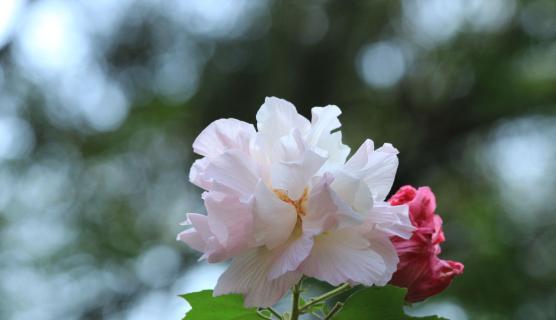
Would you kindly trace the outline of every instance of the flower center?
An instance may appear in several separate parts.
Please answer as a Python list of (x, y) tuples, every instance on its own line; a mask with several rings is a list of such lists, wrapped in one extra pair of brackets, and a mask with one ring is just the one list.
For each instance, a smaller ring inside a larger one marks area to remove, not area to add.
[(305, 188), (304, 192), (298, 200), (294, 200), (290, 198), (287, 194), (287, 193), (282, 190), (275, 189), (274, 192), (277, 196), (279, 198), (283, 201), (292, 205), (293, 205), (296, 210), (296, 211), (298, 218), (305, 215), (305, 203), (307, 202), (308, 190), (309, 189)]

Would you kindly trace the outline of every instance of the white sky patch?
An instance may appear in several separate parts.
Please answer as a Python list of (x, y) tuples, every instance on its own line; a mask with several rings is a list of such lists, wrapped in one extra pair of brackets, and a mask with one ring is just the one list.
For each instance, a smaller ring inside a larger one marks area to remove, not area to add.
[(541, 216), (546, 209), (552, 207), (551, 203), (554, 203), (553, 191), (556, 187), (556, 179), (548, 173), (555, 171), (556, 155), (556, 118), (528, 117), (507, 122), (498, 126), (480, 149), (479, 154), (480, 164), (485, 168), (487, 173), (498, 189), (500, 197), (510, 216), (517, 223), (533, 226), (541, 220)]
[(56, 74), (70, 68), (78, 68), (86, 59), (89, 52), (89, 44), (82, 31), (82, 27), (78, 13), (72, 6), (55, 0), (49, 0), (34, 3), (30, 8), (24, 20), (16, 42), (15, 56), (22, 65), (31, 64), (38, 73), (45, 75)]
[(24, 0), (0, 0), (0, 48), (4, 45), (9, 41), (11, 36), (14, 29), (15, 23), (21, 11), (24, 6), (25, 2)]

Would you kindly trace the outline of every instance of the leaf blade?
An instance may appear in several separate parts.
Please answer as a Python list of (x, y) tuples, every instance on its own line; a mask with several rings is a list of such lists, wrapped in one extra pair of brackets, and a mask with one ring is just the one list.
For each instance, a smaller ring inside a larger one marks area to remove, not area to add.
[(404, 299), (407, 290), (391, 286), (373, 287), (361, 289), (350, 296), (345, 302), (344, 306), (341, 311), (334, 316), (333, 320), (368, 320), (372, 319), (391, 320), (447, 320), (436, 316), (418, 317), (407, 316), (403, 311)]
[(243, 296), (236, 294), (231, 294), (213, 297), (213, 290), (205, 290), (181, 295), (179, 295), (191, 305), (191, 310), (185, 315), (184, 320), (211, 320), (215, 319), (224, 320), (261, 320), (255, 308), (245, 308), (243, 305)]

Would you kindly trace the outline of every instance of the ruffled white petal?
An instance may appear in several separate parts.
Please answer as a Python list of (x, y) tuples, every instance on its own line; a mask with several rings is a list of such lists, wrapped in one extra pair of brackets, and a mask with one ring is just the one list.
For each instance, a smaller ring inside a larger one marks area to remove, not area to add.
[(311, 123), (311, 127), (308, 139), (310, 144), (318, 145), (318, 142), (323, 138), (329, 135), (332, 130), (339, 128), (341, 124), (337, 117), (341, 114), (340, 110), (337, 106), (331, 105), (324, 107), (314, 107), (311, 109), (312, 115)]
[(264, 103), (258, 111), (256, 116), (258, 132), (257, 141), (269, 155), (275, 144), (281, 137), (289, 135), (292, 130), (297, 129), (303, 136), (310, 130), (310, 123), (306, 118), (298, 114), (296, 108), (289, 102), (285, 100), (273, 97), (267, 97)]
[(330, 188), (331, 176), (327, 175), (316, 184), (312, 189), (309, 195), (306, 208), (307, 207), (305, 215), (302, 219), (303, 232), (315, 236), (337, 225), (337, 216), (338, 208), (332, 198), (334, 196)]
[(289, 272), (273, 280), (268, 279), (269, 272), (276, 258), (276, 252), (270, 251), (264, 247), (260, 247), (251, 250), (233, 259), (232, 263), (219, 279), (214, 291), (214, 296), (217, 296), (232, 293), (240, 293), (245, 295), (244, 304), (247, 307), (266, 307), (274, 304), (296, 283), (301, 279), (302, 274), (297, 271)]
[(213, 122), (202, 131), (193, 143), (193, 148), (194, 152), (200, 155), (210, 157), (215, 157), (230, 149), (236, 149), (241, 150), (246, 153), (249, 153), (250, 144), (256, 135), (255, 129), (253, 125), (236, 119), (220, 119)]
[(305, 275), (336, 285), (347, 282), (351, 284), (363, 284), (369, 286), (376, 284), (383, 284), (388, 282), (392, 275), (391, 270), (395, 270), (396, 266), (390, 258), (383, 257), (381, 253), (377, 252), (378, 248), (383, 251), (384, 247), (374, 248), (370, 241), (355, 230), (350, 228), (342, 229), (328, 232), (315, 237), (313, 249), (307, 259), (301, 264), (300, 269)]
[(300, 133), (297, 129), (292, 131), (289, 135), (282, 137), (274, 147), (273, 153), (274, 153), (276, 162), (271, 167), (271, 178), (273, 188), (283, 190), (291, 199), (296, 200), (300, 198), (307, 187), (311, 177), (316, 174), (327, 159), (310, 150), (302, 138)]
[(404, 205), (392, 206), (388, 203), (384, 202), (377, 202), (369, 213), (365, 217), (365, 227), (370, 230), (370, 232), (382, 231), (390, 236), (396, 236), (407, 239), (411, 238), (412, 234), (415, 229), (411, 223), (409, 216), (408, 206)]
[(339, 128), (341, 124), (337, 117), (342, 113), (337, 106), (330, 105), (325, 107), (316, 107), (312, 108), (311, 128), (307, 137), (308, 144), (315, 147), (319, 151), (324, 151), (323, 155), (328, 159), (327, 167), (331, 168), (335, 166), (344, 164), (345, 161), (350, 152), (350, 148), (342, 143), (342, 137), (341, 132), (330, 133), (335, 129)]
[(384, 286), (390, 281), (392, 276), (397, 269), (399, 258), (396, 250), (394, 246), (388, 237), (382, 237), (378, 236), (372, 236), (368, 238), (370, 245), (370, 249), (377, 253), (383, 260), (386, 268), (382, 276), (374, 280), (374, 285), (380, 286)]
[(261, 245), (266, 245), (269, 249), (273, 249), (287, 241), (289, 239), (296, 224), (297, 216), (294, 206), (281, 200), (261, 181), (257, 184), (254, 199), (254, 206), (253, 210), (254, 226), (253, 231), (256, 244)]
[(342, 143), (342, 133), (338, 131), (328, 135), (326, 139), (321, 139), (318, 146), (318, 150), (325, 150), (327, 153), (327, 161), (321, 170), (322, 173), (329, 171), (331, 172), (343, 166), (351, 150), (348, 146)]
[(392, 186), (398, 165), (398, 160), (397, 156), (398, 152), (392, 145), (387, 143), (374, 151), (374, 144), (371, 140), (367, 139), (352, 157), (345, 163), (344, 170), (349, 172), (354, 176), (364, 180), (374, 196), (374, 200), (383, 201), (389, 192)]
[(356, 211), (360, 213), (366, 213), (370, 211), (373, 206), (373, 197), (366, 183), (361, 179), (356, 178), (346, 171), (340, 170), (335, 173), (333, 182), (331, 185), (332, 189), (347, 203)]
[(320, 168), (324, 163), (326, 159), (311, 151), (305, 151), (298, 162), (282, 162), (274, 164), (272, 168), (271, 173), (273, 188), (276, 189), (284, 190), (289, 197), (294, 200), (298, 200), (303, 194), (311, 178)]

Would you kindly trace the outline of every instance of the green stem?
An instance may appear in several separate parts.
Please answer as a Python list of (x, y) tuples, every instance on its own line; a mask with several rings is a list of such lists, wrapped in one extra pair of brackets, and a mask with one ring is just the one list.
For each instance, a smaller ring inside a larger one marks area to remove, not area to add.
[(277, 318), (277, 319), (282, 320), (283, 320), (283, 319), (282, 315), (275, 310), (271, 307), (266, 307), (268, 308), (264, 308), (267, 310)]
[(272, 320), (272, 318), (265, 315), (261, 313), (261, 310), (263, 309), (259, 309), (258, 311), (257, 309), (257, 315), (262, 318), (268, 320)]
[(343, 306), (343, 303), (339, 302), (337, 302), (328, 314), (323, 320), (328, 320), (332, 319), (333, 316), (340, 311)]
[[(300, 309), (300, 312), (303, 313), (308, 309), (317, 304), (331, 298), (344, 292), (350, 289), (350, 285), (346, 283), (320, 296), (316, 297), (312, 299)], [(294, 320), (294, 318), (291, 319)]]
[(300, 280), (292, 289), (292, 295), (293, 299), (292, 304), (292, 308), (290, 320), (298, 320), (299, 318), (300, 313), (299, 304), (299, 299), (301, 291), (301, 282)]

